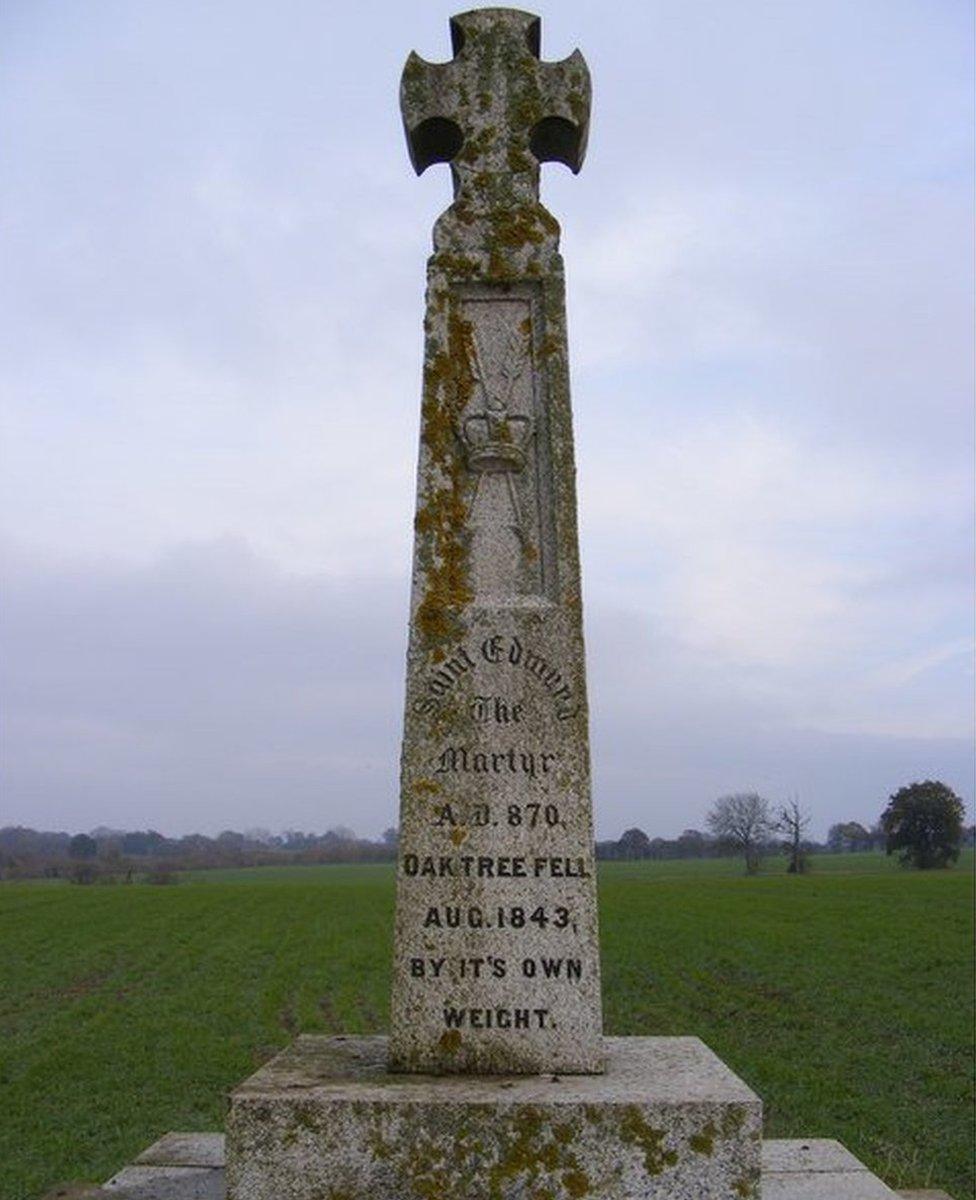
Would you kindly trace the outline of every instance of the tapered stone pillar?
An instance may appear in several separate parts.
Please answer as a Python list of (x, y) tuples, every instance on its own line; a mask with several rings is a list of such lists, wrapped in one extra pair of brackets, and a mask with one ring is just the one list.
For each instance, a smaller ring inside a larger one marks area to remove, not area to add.
[(557, 159), (578, 171), (585, 148), (590, 100), (589, 72), (579, 51), (559, 64), (539, 61), (539, 19), (522, 12), (488, 9), (465, 14), (451, 21), (455, 58), (438, 66), (411, 55), (402, 76), (401, 103), (411, 158), (418, 173), (434, 162), (450, 161), (456, 198), (436, 224), (428, 270), (423, 391), (401, 787), (400, 833), (390, 1051), (393, 1070), (446, 1072), (599, 1072), (603, 1065), (585, 670), (563, 276), (558, 224), (538, 199), (540, 162)]

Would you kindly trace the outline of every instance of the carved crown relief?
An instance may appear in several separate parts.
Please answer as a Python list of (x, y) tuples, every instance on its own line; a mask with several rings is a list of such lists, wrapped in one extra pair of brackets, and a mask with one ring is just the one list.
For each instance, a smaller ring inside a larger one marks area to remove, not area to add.
[(533, 431), (533, 417), (510, 411), (513, 390), (525, 369), (530, 349), (526, 332), (520, 328), (511, 330), (502, 354), (500, 365), (493, 375), (487, 371), (478, 330), (474, 326), (472, 336), (474, 356), (473, 370), (483, 398), (483, 409), (464, 418), (461, 431), (471, 469), (478, 472), (520, 472), (525, 464), (525, 449)]

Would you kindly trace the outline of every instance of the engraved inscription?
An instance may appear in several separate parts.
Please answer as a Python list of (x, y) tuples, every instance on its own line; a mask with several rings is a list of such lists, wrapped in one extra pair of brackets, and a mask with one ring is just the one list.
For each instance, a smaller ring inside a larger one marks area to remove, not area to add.
[(591, 878), (591, 872), (584, 857), (507, 855), (493, 856), (489, 855), (475, 856), (427, 855), (405, 854), (401, 862), (401, 869), (407, 878), (567, 878)]
[(453, 773), (494, 774), (523, 774), (531, 778), (548, 774), (558, 759), (558, 754), (511, 748), (501, 752), (481, 752), (462, 746), (449, 746), (441, 754), (434, 769), (435, 774)]
[[(422, 695), (412, 703), (416, 712), (435, 713), (444, 696), (453, 690), (460, 680), (476, 667), (478, 661), (526, 671), (535, 677), (550, 694), (555, 705), (555, 715), (559, 721), (569, 720), (580, 712), (578, 700), (563, 671), (536, 649), (525, 645), (518, 637), (492, 634), (470, 649), (462, 644), (453, 648), (448, 656), (424, 679)], [(479, 723), (492, 719), (501, 723), (522, 720), (521, 706), (514, 706), (520, 711), (515, 715), (512, 706), (504, 705), (498, 698), (474, 697), (472, 715)], [(490, 701), (498, 701), (493, 707)]]
[[(504, 979), (509, 971), (509, 964), (505, 958), (494, 956), (445, 958), (411, 958), (409, 964), (410, 975), (415, 978), (436, 980), (443, 979), (454, 980), (489, 978)], [(512, 965), (512, 969), (525, 978), (532, 979), (537, 977), (574, 982), (582, 979), (584, 968), (580, 958), (542, 958), (526, 958)]]
[(452, 801), (433, 805), (434, 826), (470, 826), (477, 828), (497, 827), (501, 822), (515, 828), (525, 826), (531, 830), (539, 826), (555, 829), (563, 825), (558, 804), (549, 803), (544, 805), (540, 802), (512, 803), (504, 807), (494, 808), (490, 804), (481, 802), (468, 804)]
[[(415, 794), (425, 798), (423, 823), (433, 837), (423, 853), (416, 844), (404, 846), (399, 862), (402, 904), (415, 894), (418, 900), (404, 962), (415, 993), (444, 1001), (435, 1011), (438, 1028), (457, 1051), (469, 1036), (506, 1033), (520, 1040), (542, 1031), (557, 1032), (577, 1004), (590, 1003), (599, 975), (593, 942), (584, 942), (577, 888), (590, 906), (594, 873), (591, 853), (572, 853), (579, 846), (578, 801), (565, 793), (565, 766), (577, 762), (564, 721), (580, 707), (568, 675), (536, 641), (488, 625), (467, 641), (454, 645), (431, 667), (415, 676), (413, 711), (439, 718), (429, 724), (425, 772), (414, 781)], [(563, 1000), (534, 1003), (551, 986)]]
[(401, 911), (412, 913), (412, 925), (402, 927), (405, 955), (402, 961), (414, 996), (437, 1026), (440, 1049), (460, 1054), (471, 1038), (506, 1037), (530, 1043), (534, 1035), (559, 1035), (562, 1022), (577, 1022), (576, 1012), (595, 1003), (599, 977), (592, 918), (594, 869), (591, 850), (580, 853), (579, 799), (565, 788), (579, 762), (566, 721), (580, 706), (567, 673), (536, 639), (485, 622), (474, 636), (452, 647), (434, 664), (416, 674), (411, 688), (413, 712), (436, 719), (419, 723), (427, 749), (424, 770), (413, 780), (429, 839), (404, 844), (399, 861)]
[(478, 723), (494, 722), (498, 724), (516, 723), (521, 721), (524, 706), (495, 696), (476, 696), (469, 707), (470, 716)]

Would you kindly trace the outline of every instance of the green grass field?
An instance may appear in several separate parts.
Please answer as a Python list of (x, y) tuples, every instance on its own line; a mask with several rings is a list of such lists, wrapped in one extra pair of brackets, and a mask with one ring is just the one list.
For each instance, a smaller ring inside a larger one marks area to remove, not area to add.
[[(392, 868), (364, 866), (213, 872), (188, 876), (177, 886), (75, 886), (44, 882), (0, 885), (0, 1198), (32, 1200), (57, 1181), (103, 1179), (168, 1129), (218, 1129), (223, 1123), (224, 1093), (299, 1031), (377, 1032), (386, 1027), (393, 886)], [(953, 871), (919, 873), (900, 870), (878, 855), (819, 856), (812, 876), (796, 879), (777, 872), (746, 880), (735, 861), (603, 864), (600, 876), (606, 1030), (618, 1034), (696, 1034), (764, 1097), (768, 1135), (837, 1137), (894, 1187), (943, 1187), (959, 1200), (972, 1197), (973, 856), (970, 851)]]

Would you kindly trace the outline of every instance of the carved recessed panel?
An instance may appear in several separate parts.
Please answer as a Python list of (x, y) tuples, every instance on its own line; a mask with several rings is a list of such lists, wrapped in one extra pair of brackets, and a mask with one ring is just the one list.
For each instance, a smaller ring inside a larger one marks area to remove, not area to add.
[(544, 598), (555, 588), (551, 506), (548, 501), (550, 463), (543, 377), (537, 366), (540, 335), (537, 294), (532, 287), (496, 289), (486, 287), (458, 289), (455, 300), (469, 333), (467, 343), (474, 388), (457, 426), (465, 461), (472, 478), (467, 519), (471, 584), (476, 604), (515, 604), (526, 597)]

